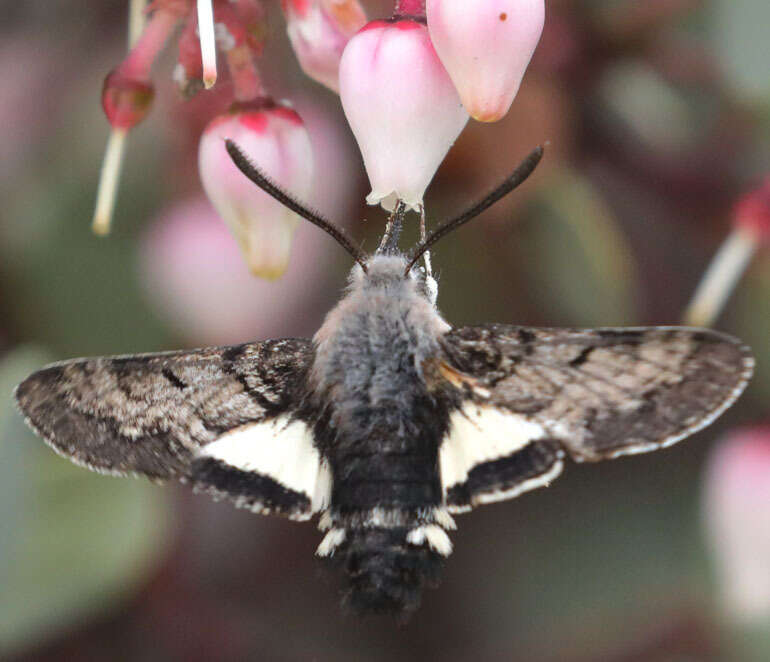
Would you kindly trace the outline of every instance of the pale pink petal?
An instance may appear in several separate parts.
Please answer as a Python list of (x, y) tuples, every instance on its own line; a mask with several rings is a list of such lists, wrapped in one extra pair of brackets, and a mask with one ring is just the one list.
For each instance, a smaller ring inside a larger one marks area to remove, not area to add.
[(712, 457), (706, 478), (704, 500), (705, 517), (719, 576), (726, 612), (737, 621), (748, 622), (770, 618), (770, 425), (740, 429), (728, 435), (717, 447)]
[(334, 91), (339, 92), (338, 74), (340, 58), (347, 43), (353, 34), (365, 24), (366, 16), (357, 0), (282, 0), (282, 5), (287, 21), (287, 31), (292, 47), (303, 70), (310, 77)]
[(272, 279), (280, 276), (288, 263), (292, 234), (298, 220), (297, 216), (260, 189), (243, 175), (232, 162), (225, 148), (225, 139), (232, 139), (251, 161), (287, 192), (302, 200), (307, 200), (313, 186), (314, 163), (310, 138), (298, 114), (291, 109), (279, 106), (257, 110), (243, 111), (218, 117), (209, 124), (201, 138), (199, 150), (199, 167), (201, 179), (207, 195), (239, 243), (250, 270), (256, 275)]
[(522, 79), (542, 32), (544, 21), (544, 0), (427, 0), (426, 7), (428, 29), (435, 48), (459, 93), (465, 107), (471, 116), (480, 121), (497, 121), (506, 114), (519, 88)]
[(340, 95), (346, 116), (359, 145), (372, 189), (367, 199), (368, 204), (379, 204), (391, 211), (397, 198), (416, 210), (422, 203), (424, 193), (445, 155), (466, 124), (468, 117), (447, 74), (435, 53), (425, 26), (413, 20), (399, 20), (394, 22), (372, 21), (347, 44), (340, 65)]

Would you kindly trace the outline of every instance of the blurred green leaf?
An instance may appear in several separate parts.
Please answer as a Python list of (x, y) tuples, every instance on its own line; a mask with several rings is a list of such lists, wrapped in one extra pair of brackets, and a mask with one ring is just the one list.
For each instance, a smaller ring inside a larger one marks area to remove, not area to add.
[(703, 127), (703, 117), (697, 116), (704, 114), (703, 104), (691, 104), (683, 92), (670, 84), (648, 64), (641, 60), (629, 60), (618, 61), (606, 70), (599, 86), (599, 98), (606, 109), (649, 148), (658, 152), (674, 152), (695, 144)]
[(712, 43), (734, 92), (745, 100), (767, 104), (770, 100), (770, 38), (768, 38), (768, 26), (770, 26), (770, 3), (766, 0), (715, 0), (710, 3)]
[(770, 256), (763, 250), (757, 257), (755, 264), (751, 266), (747, 275), (743, 282), (739, 284), (735, 296), (735, 308), (738, 320), (737, 333), (754, 351), (756, 362), (755, 373), (747, 394), (762, 404), (770, 401)]
[(770, 622), (764, 618), (757, 622), (740, 626), (735, 626), (728, 639), (729, 643), (728, 659), (734, 662), (767, 662), (770, 658)]
[(58, 457), (28, 430), (9, 398), (13, 386), (46, 361), (45, 353), (36, 349), (21, 348), (6, 356), (0, 363), (0, 488), (0, 587), (0, 650), (11, 650), (33, 642), (38, 643), (115, 605), (128, 596), (147, 575), (162, 553), (167, 535), (168, 505), (156, 486), (138, 480), (118, 479), (93, 474)]
[(527, 227), (525, 240), (527, 248), (523, 253), (528, 261), (527, 269), (537, 287), (544, 310), (551, 309), (549, 316), (561, 323), (591, 326), (633, 323), (636, 319), (636, 269), (632, 252), (613, 215), (589, 180), (566, 168), (553, 175), (551, 181), (543, 187), (541, 202), (544, 211)]
[(60, 357), (88, 353), (100, 354), (153, 349), (162, 345), (164, 333), (159, 323), (149, 312), (139, 290), (136, 265), (136, 241), (126, 234), (136, 233), (136, 227), (118, 226), (109, 238), (97, 238), (90, 231), (87, 220), (92, 212), (92, 199), (81, 191), (66, 189), (40, 192), (34, 197), (35, 236), (24, 238), (24, 219), (19, 213), (0, 233), (4, 241), (0, 249), (3, 259), (2, 270), (15, 316), (14, 323), (20, 335), (26, 339), (52, 347)]

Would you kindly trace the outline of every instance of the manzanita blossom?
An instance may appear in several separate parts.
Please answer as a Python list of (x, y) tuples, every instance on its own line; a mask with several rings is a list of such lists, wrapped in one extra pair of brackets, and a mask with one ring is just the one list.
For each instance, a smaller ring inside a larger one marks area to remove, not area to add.
[(366, 23), (366, 15), (357, 0), (282, 0), (281, 4), (287, 20), (287, 31), (292, 47), (303, 70), (307, 75), (335, 92), (339, 92), (339, 64), (342, 53), (348, 41)]
[(241, 101), (252, 99), (263, 94), (258, 76), (250, 60), (262, 50), (264, 34), (264, 9), (260, 0), (178, 0), (132, 0), (130, 16), (130, 51), (124, 60), (106, 77), (102, 97), (102, 106), (112, 129), (101, 172), (93, 224), (93, 232), (104, 235), (109, 232), (126, 138), (129, 131), (142, 121), (147, 114), (154, 96), (154, 86), (151, 80), (151, 69), (167, 40), (179, 24), (183, 24), (179, 44), (178, 62), (173, 76), (186, 96), (191, 96), (203, 87), (213, 85), (217, 74), (214, 48), (218, 45), (227, 55), (227, 63), (232, 76), (237, 99)]
[(544, 21), (544, 0), (427, 0), (426, 9), (428, 30), (435, 49), (458, 91), (466, 110), (477, 120), (486, 122), (497, 121), (506, 114), (518, 90), (524, 74), (542, 33)]
[(312, 189), (314, 167), (310, 138), (303, 122), (293, 109), (267, 101), (255, 104), (238, 106), (230, 113), (215, 118), (204, 131), (199, 146), (199, 171), (204, 188), (210, 200), (237, 240), (250, 269), (255, 275), (272, 279), (279, 277), (286, 269), (293, 233), (298, 221), (297, 216), (260, 189), (243, 175), (232, 162), (225, 148), (225, 139), (232, 139), (255, 164), (282, 188), (301, 199), (306, 199)]
[(370, 22), (348, 42), (340, 63), (340, 95), (345, 114), (359, 145), (372, 189), (366, 200), (370, 204), (380, 204), (391, 212), (398, 200), (404, 201), (409, 208), (417, 209), (422, 205), (424, 193), (439, 165), (467, 122), (468, 116), (449, 77), (435, 52), (426, 27), (418, 21), (400, 18), (389, 21), (381, 20)]
[(736, 621), (747, 622), (770, 618), (770, 424), (756, 427), (735, 430), (722, 441), (713, 454), (705, 482), (704, 509), (708, 531), (719, 575), (726, 610)]

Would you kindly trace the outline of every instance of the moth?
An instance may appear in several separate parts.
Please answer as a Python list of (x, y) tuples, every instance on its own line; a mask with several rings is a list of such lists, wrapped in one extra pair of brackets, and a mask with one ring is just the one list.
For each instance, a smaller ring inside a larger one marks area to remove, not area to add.
[(229, 141), (227, 150), (242, 172), (261, 188), (336, 239), (355, 260), (347, 290), (312, 339), (282, 339), (187, 351), (72, 360), (49, 365), (20, 383), (14, 394), (28, 424), (57, 452), (90, 469), (107, 474), (145, 476), (157, 480), (175, 479), (254, 512), (304, 520), (316, 517), (324, 536), (316, 553), (341, 566), (347, 578), (346, 601), (355, 611), (407, 613), (417, 608), (424, 586), (436, 584), (441, 566), (453, 549), (447, 532), (455, 529), (454, 515), (547, 485), (560, 474), (566, 461), (591, 462), (665, 448), (708, 425), (740, 396), (754, 368), (750, 350), (732, 337), (711, 330), (673, 327), (576, 329), (536, 328), (498, 324), (452, 328), (436, 309), (436, 281), (418, 262), (436, 241), (474, 217), (519, 185), (535, 168), (543, 153), (539, 147), (491, 194), (436, 229), (406, 255), (397, 248), (405, 207), (397, 205), (377, 252), (366, 256), (340, 229), (275, 186)]

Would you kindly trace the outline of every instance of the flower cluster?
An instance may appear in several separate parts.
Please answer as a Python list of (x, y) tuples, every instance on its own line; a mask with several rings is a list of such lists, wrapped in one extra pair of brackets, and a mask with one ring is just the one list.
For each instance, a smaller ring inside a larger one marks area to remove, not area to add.
[(169, 37), (180, 24), (184, 24), (179, 41), (178, 62), (173, 76), (184, 95), (190, 96), (202, 88), (212, 86), (217, 78), (215, 42), (225, 54), (232, 76), (238, 87), (237, 99), (254, 98), (262, 93), (256, 69), (248, 65), (262, 50), (264, 13), (260, 0), (215, 1), (212, 8), (212, 0), (200, 0), (197, 4), (192, 0), (155, 0), (148, 4), (143, 0), (132, 0), (131, 48), (125, 59), (106, 76), (102, 94), (102, 106), (113, 131), (105, 158), (100, 186), (100, 193), (94, 220), (94, 232), (105, 235), (109, 230), (118, 172), (126, 134), (146, 117), (154, 98), (154, 87), (151, 77), (152, 67)]
[[(425, 190), (445, 156), (471, 116), (481, 121), (495, 121), (506, 115), (543, 28), (544, 0), (399, 0), (392, 17), (368, 22), (358, 0), (281, 0), (289, 38), (303, 72), (339, 95), (343, 108), (360, 148), (372, 189), (366, 201), (393, 210), (399, 200), (413, 210), (421, 210)], [(217, 81), (217, 50), (224, 61), (231, 81), (233, 104), (228, 112), (210, 121), (199, 143), (199, 169), (205, 192), (237, 240), (253, 274), (277, 278), (286, 268), (296, 216), (280, 207), (263, 192), (254, 188), (231, 164), (225, 152), (224, 138), (235, 140), (249, 158), (280, 186), (301, 199), (312, 190), (314, 163), (310, 138), (302, 120), (286, 103), (276, 101), (266, 92), (257, 65), (267, 33), (262, 0), (152, 0), (132, 0), (136, 16), (145, 16), (127, 56), (106, 78), (101, 103), (113, 130), (105, 158), (93, 227), (96, 234), (108, 233), (126, 134), (146, 117), (155, 94), (150, 69), (169, 36), (181, 24), (177, 60), (173, 76), (183, 96), (189, 97)]]
[(266, 31), (264, 7), (259, 0), (156, 0), (146, 7), (147, 21), (138, 39), (124, 61), (106, 77), (103, 95), (103, 107), (113, 130), (103, 168), (103, 175), (93, 228), (99, 235), (108, 233), (122, 146), (127, 132), (144, 119), (152, 101), (151, 67), (172, 30), (181, 23), (177, 62), (172, 76), (184, 97), (189, 97), (214, 85), (217, 78), (216, 50), (222, 54), (231, 80), (233, 102), (229, 111), (211, 121), (201, 137), (199, 152), (200, 173), (205, 191), (240, 245), (246, 261), (253, 273), (266, 278), (276, 278), (286, 269), (292, 235), (298, 219), (249, 183), (231, 163), (224, 147), (224, 138), (235, 139), (253, 160), (282, 186), (301, 196), (309, 194), (313, 176), (313, 157), (309, 135), (299, 115), (284, 103), (278, 103), (265, 91), (256, 61), (262, 53)]
[(339, 73), (340, 96), (345, 113), (359, 144), (372, 188), (367, 201), (393, 211), (397, 199), (414, 209), (421, 208), (424, 193), (445, 155), (464, 127), (469, 117), (486, 122), (501, 120), (510, 107), (542, 31), (544, 18), (544, 0), (430, 0), (426, 1), (400, 0), (393, 18), (371, 21), (351, 39), (342, 55)]

